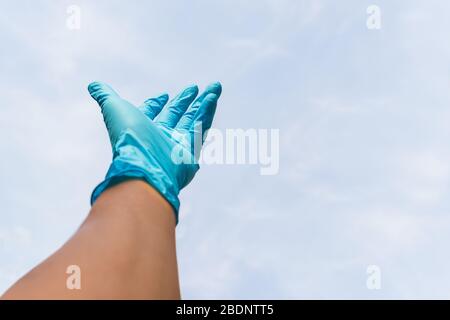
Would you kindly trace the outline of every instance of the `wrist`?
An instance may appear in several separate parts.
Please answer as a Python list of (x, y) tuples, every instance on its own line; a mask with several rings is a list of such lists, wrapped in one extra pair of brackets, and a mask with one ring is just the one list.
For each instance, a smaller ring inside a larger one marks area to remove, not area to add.
[[(175, 218), (172, 207), (165, 198), (161, 196), (159, 192), (147, 183), (139, 179), (131, 179), (120, 182), (109, 188), (99, 196), (92, 208), (89, 216), (100, 217), (106, 214), (109, 218), (113, 215), (123, 215), (125, 212), (128, 216), (127, 221), (135, 221), (137, 225), (148, 224), (153, 224), (171, 226), (175, 225)], [(154, 219), (158, 219), (159, 223)]]
[(121, 148), (111, 164), (104, 180), (93, 190), (91, 197), (91, 205), (93, 205), (99, 196), (107, 189), (125, 181), (134, 180), (140, 180), (145, 182), (160, 194), (171, 206), (175, 215), (176, 221), (178, 224), (178, 212), (180, 204), (178, 197), (179, 190), (175, 180), (167, 175), (163, 168), (156, 163), (155, 160), (141, 155), (142, 151), (138, 148), (128, 145), (125, 150)]

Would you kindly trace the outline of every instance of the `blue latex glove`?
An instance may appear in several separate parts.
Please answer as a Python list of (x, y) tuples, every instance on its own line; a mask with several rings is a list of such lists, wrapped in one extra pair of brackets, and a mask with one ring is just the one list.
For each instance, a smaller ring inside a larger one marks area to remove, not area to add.
[[(190, 182), (200, 167), (197, 163), (198, 155), (194, 147), (198, 149), (198, 145), (202, 143), (204, 132), (211, 127), (218, 99), (222, 91), (220, 83), (213, 83), (194, 101), (198, 93), (198, 86), (191, 86), (182, 91), (178, 96), (168, 103), (168, 95), (164, 94), (158, 97), (148, 99), (138, 108), (122, 98), (107, 84), (94, 82), (87, 87), (90, 93), (100, 106), (109, 135), (113, 153), (113, 160), (104, 181), (95, 188), (91, 197), (92, 205), (104, 190), (120, 182), (129, 179), (142, 179), (155, 188), (172, 206), (178, 223), (178, 214), (180, 203), (178, 197), (179, 191)], [(201, 130), (197, 125), (201, 122)]]

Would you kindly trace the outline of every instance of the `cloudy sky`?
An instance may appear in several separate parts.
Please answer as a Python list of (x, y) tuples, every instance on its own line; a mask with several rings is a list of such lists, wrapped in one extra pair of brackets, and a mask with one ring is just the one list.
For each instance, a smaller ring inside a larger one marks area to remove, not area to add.
[[(16, 279), (59, 247), (74, 232), (88, 212), (90, 192), (105, 174), (111, 159), (109, 142), (99, 109), (86, 91), (87, 84), (94, 80), (107, 81), (124, 97), (136, 104), (161, 92), (175, 93), (193, 82), (204, 88), (211, 81), (221, 80), (224, 89), (215, 120), (215, 128), (280, 129), (280, 170), (276, 176), (261, 176), (258, 165), (205, 165), (181, 196), (180, 222), (177, 228), (179, 266), (183, 298), (450, 298), (450, 183), (450, 43), (448, 39), (450, 2), (434, 0), (426, 1), (297, 0), (87, 1), (0, 1), (0, 137), (0, 291), (6, 290)], [(369, 30), (366, 25), (368, 5), (377, 4), (381, 11), (381, 30)], [(66, 26), (68, 5), (77, 5), (81, 10), (80, 30), (72, 30)], [(366, 284), (370, 264), (381, 269), (381, 289), (371, 291)]]

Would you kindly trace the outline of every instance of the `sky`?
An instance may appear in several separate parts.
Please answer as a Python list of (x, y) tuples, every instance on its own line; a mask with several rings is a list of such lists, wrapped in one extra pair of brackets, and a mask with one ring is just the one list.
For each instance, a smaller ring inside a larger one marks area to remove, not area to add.
[[(180, 223), (177, 227), (177, 249), (182, 296), (187, 299), (337, 299), (450, 298), (450, 255), (447, 248), (450, 241), (450, 82), (449, 1), (426, 1), (238, 0), (146, 1), (130, 0), (12, 1), (0, 0), (0, 140), (0, 291), (4, 291), (22, 275), (61, 246), (72, 235), (88, 213), (90, 193), (103, 178), (112, 158), (109, 142), (99, 109), (86, 90), (88, 84), (95, 80), (107, 82), (135, 105), (164, 91), (173, 96), (192, 82), (203, 88), (212, 81), (221, 81), (223, 89), (213, 126), (219, 129), (278, 129), (280, 166), (277, 175), (261, 175), (258, 165), (204, 165), (192, 183), (181, 193)], [(381, 29), (367, 28), (368, 6), (379, 6)], [(69, 5), (80, 7), (80, 29), (67, 27)], [(368, 287), (368, 266), (379, 268), (380, 287)]]

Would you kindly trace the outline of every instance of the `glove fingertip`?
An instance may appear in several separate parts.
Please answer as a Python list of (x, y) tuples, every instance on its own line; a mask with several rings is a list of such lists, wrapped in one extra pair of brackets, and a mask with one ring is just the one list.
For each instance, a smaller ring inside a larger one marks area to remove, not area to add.
[(94, 81), (89, 84), (87, 88), (89, 92), (91, 95), (97, 91), (101, 87), (101, 83), (97, 81)]
[(192, 84), (186, 88), (183, 92), (183, 95), (196, 96), (198, 94), (199, 90), (198, 86), (196, 84)]
[(116, 96), (117, 94), (110, 86), (104, 83), (96, 81), (92, 82), (88, 85), (88, 90), (93, 99), (97, 101), (100, 106), (102, 106), (105, 101), (111, 96)]
[(158, 98), (158, 99), (162, 104), (166, 104), (169, 99), (169, 95), (166, 93), (161, 94)]
[(211, 93), (215, 93), (218, 96), (220, 96), (222, 92), (222, 86), (220, 82), (215, 82), (208, 85), (206, 91)]

